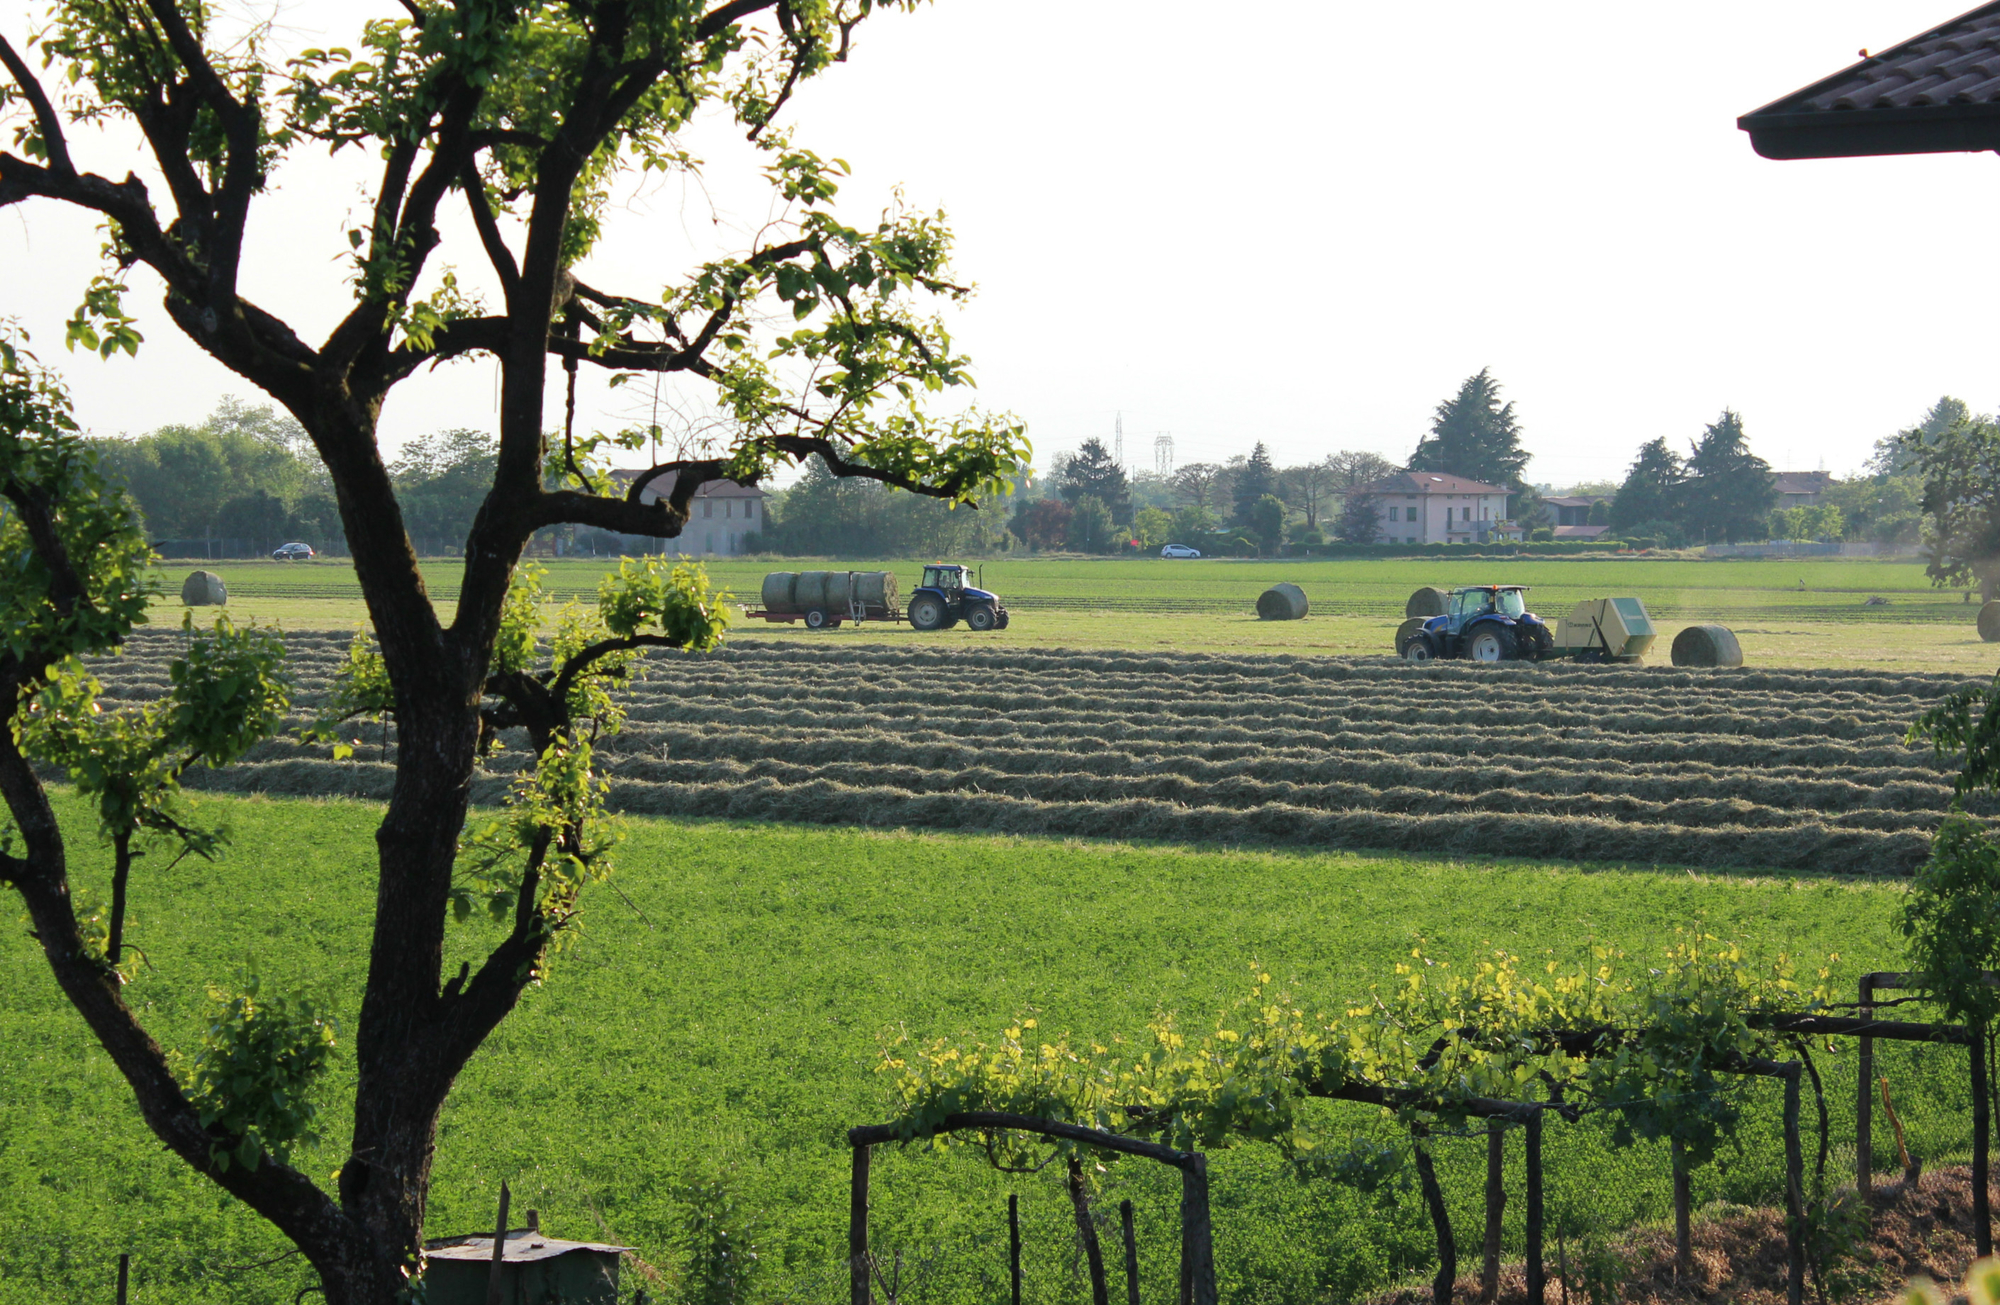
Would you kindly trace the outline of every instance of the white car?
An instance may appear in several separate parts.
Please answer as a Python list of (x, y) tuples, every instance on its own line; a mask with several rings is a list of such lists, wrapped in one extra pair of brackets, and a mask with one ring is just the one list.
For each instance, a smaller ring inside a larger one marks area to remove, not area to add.
[(1170, 559), (1199, 559), (1202, 555), (1198, 550), (1188, 546), (1177, 544), (1167, 544), (1161, 549), (1160, 557)]
[(272, 559), (289, 561), (310, 559), (315, 556), (314, 550), (308, 545), (302, 542), (292, 542), (283, 545), (273, 551)]

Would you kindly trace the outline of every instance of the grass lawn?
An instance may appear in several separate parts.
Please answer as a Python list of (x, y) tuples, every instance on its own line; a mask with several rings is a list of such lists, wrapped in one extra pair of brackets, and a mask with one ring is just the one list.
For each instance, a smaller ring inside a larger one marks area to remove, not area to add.
[[(1444, 562), (1393, 560), (1280, 562), (1027, 559), (986, 562), (985, 581), (1016, 609), (1008, 630), (976, 635), (963, 628), (921, 635), (906, 626), (881, 624), (812, 633), (800, 625), (740, 622), (739, 633), (825, 641), (884, 640), (1094, 649), (1110, 648), (1387, 656), (1408, 595), (1419, 586), (1499, 579), (1537, 586), (1531, 603), (1546, 616), (1563, 615), (1574, 600), (1590, 595), (1637, 594), (1646, 600), (1663, 630), (1653, 661), (1664, 661), (1674, 633), (1697, 620), (1717, 620), (1736, 629), (1749, 665), (1992, 671), (2000, 651), (1978, 639), (1961, 594), (1932, 590), (1915, 564), (1857, 559), (1786, 561), (1635, 559)], [(231, 616), (296, 629), (351, 629), (367, 619), (357, 581), (345, 560), (312, 563), (230, 562), (213, 564), (229, 586)], [(752, 601), (768, 569), (822, 566), (895, 569), (906, 589), (916, 580), (918, 562), (723, 560), (708, 566), (715, 584)], [(1286, 578), (1302, 584), (1314, 603), (1313, 615), (1300, 622), (1263, 622), (1254, 617), (1254, 598), (1267, 585)], [(611, 563), (579, 560), (550, 562), (547, 586), (560, 595), (589, 596)], [(440, 558), (426, 564), (433, 597), (446, 607), (457, 594), (458, 562)], [(174, 563), (152, 619), (171, 626), (182, 619), (177, 586), (187, 564)], [(1890, 599), (1888, 606), (1861, 606), (1874, 594)]]
[[(841, 1131), (883, 1115), (883, 1086), (872, 1070), (885, 1035), (987, 1034), (1022, 1012), (1093, 1038), (1137, 1033), (1158, 1009), (1199, 1020), (1242, 993), (1252, 959), (1328, 1005), (1363, 991), (1420, 937), (1435, 956), (1471, 957), (1491, 947), (1568, 956), (1596, 941), (1652, 956), (1687, 924), (1746, 940), (1757, 954), (1840, 955), (1843, 976), (1899, 965), (1894, 886), (1633, 868), (1405, 859), (633, 820), (614, 892), (593, 889), (582, 934), (463, 1074), (444, 1119), (430, 1227), (434, 1235), (489, 1227), (499, 1180), (556, 1235), (617, 1238), (672, 1275), (685, 1205), (677, 1185), (692, 1172), (725, 1174), (758, 1218), (767, 1286), (801, 1285), (800, 1300), (841, 1298), (847, 1158)], [(0, 955), (0, 1305), (108, 1296), (117, 1252), (135, 1253), (135, 1303), (285, 1301), (310, 1280), (294, 1260), (252, 1269), (284, 1248), (273, 1232), (180, 1168), (144, 1130), (121, 1082), (58, 996), (34, 944), (15, 929)], [(134, 877), (132, 935), (151, 961), (129, 994), (164, 1044), (191, 1049), (204, 986), (251, 962), (278, 988), (319, 993), (342, 1015), (343, 1056), (329, 1101), (344, 1101), (372, 899), (374, 807), (359, 803), (198, 798), (202, 813), (235, 826), (235, 849), (222, 861)], [(1382, 1201), (1287, 1177), (1264, 1147), (1215, 1157), (1218, 1251), (1228, 1301), (1342, 1300), (1426, 1265), (1431, 1243), (1418, 1201)], [(1004, 1263), (1004, 1193), (1022, 1192), (1033, 1300), (1074, 1298), (1068, 1239), (1054, 1176), (1006, 1177), (960, 1153), (883, 1155), (876, 1164), (876, 1246), (910, 1250), (912, 1276), (990, 1284)], [(1665, 1166), (1655, 1154), (1606, 1159), (1600, 1133), (1551, 1131), (1552, 1206), (1613, 1217), (1658, 1216)], [(1124, 1163), (1105, 1176), (1105, 1209), (1125, 1195), (1138, 1204), (1148, 1300), (1171, 1294), (1174, 1189), (1164, 1175)], [(1766, 1137), (1725, 1175), (1698, 1172), (1698, 1194), (1742, 1197), (1769, 1180), (1777, 1149)], [(1482, 1142), (1440, 1144), (1466, 1247)], [(1956, 1125), (1929, 1126), (1924, 1084), (1899, 1077), (1897, 1101), (1921, 1148)], [(342, 1153), (334, 1141), (304, 1152), (302, 1167), (325, 1182)], [(447, 970), (491, 937), (481, 925), (454, 930)], [(75, 840), (86, 878), (101, 879), (104, 858), (87, 837)], [(1340, 1107), (1349, 1126), (1384, 1127), (1360, 1107)], [(328, 1136), (345, 1136), (343, 1111), (328, 1109)]]

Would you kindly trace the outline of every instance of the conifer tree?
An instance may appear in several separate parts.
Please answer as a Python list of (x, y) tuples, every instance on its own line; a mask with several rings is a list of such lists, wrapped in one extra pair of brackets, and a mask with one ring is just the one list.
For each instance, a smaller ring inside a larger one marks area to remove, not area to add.
[(1408, 470), (1446, 473), (1517, 490), (1524, 488), (1523, 472), (1531, 456), (1520, 445), (1521, 434), (1512, 402), (1500, 403), (1500, 387), (1487, 368), (1464, 381), (1456, 395), (1437, 406), (1430, 434), (1419, 443), (1410, 460)]
[(1265, 444), (1261, 442), (1256, 443), (1248, 459), (1234, 470), (1232, 482), (1235, 504), (1235, 522), (1249, 527), (1254, 524), (1254, 510), (1261, 499), (1268, 495), (1275, 496), (1278, 486), (1277, 472)]
[(1726, 408), (1716, 422), (1708, 426), (1685, 465), (1687, 471), (1685, 520), (1692, 533), (1703, 539), (1730, 541), (1761, 537), (1770, 511), (1778, 502), (1775, 479), (1767, 462), (1749, 451), (1740, 415)]
[(1086, 496), (1096, 498), (1111, 514), (1115, 521), (1129, 521), (1131, 513), (1130, 486), (1126, 474), (1100, 440), (1094, 437), (1084, 441), (1076, 453), (1059, 467), (1057, 477), (1059, 495), (1075, 509)]
[(1608, 524), (1615, 530), (1623, 530), (1642, 522), (1658, 520), (1681, 521), (1685, 514), (1684, 494), (1686, 474), (1682, 460), (1663, 437), (1650, 440), (1642, 446), (1609, 508)]

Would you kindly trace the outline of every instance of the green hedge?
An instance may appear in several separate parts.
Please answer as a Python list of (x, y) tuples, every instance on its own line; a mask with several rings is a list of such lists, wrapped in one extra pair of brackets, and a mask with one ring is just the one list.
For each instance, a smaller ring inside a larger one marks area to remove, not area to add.
[(1288, 556), (1328, 558), (1371, 558), (1510, 556), (1566, 556), (1590, 553), (1602, 554), (1620, 551), (1626, 546), (1623, 541), (1607, 540), (1566, 540), (1523, 543), (1459, 544), (1434, 543), (1419, 545), (1396, 544), (1354, 545), (1340, 543), (1290, 547), (1285, 551)]

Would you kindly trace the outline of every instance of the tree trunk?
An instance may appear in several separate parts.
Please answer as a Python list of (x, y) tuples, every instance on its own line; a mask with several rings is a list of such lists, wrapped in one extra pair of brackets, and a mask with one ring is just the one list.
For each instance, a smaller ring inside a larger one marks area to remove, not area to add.
[(1506, 1195), (1504, 1184), (1504, 1130), (1497, 1124), (1488, 1126), (1488, 1147), (1485, 1222), (1481, 1284), (1481, 1301), (1489, 1305), (1497, 1298), (1503, 1238), (1503, 1217)]
[(1092, 1217), (1080, 1157), (1071, 1154), (1067, 1162), (1067, 1187), (1072, 1204), (1079, 1237), (1086, 1255), (1091, 1284), (1093, 1305), (1109, 1305), (1108, 1286), (1100, 1243)]

